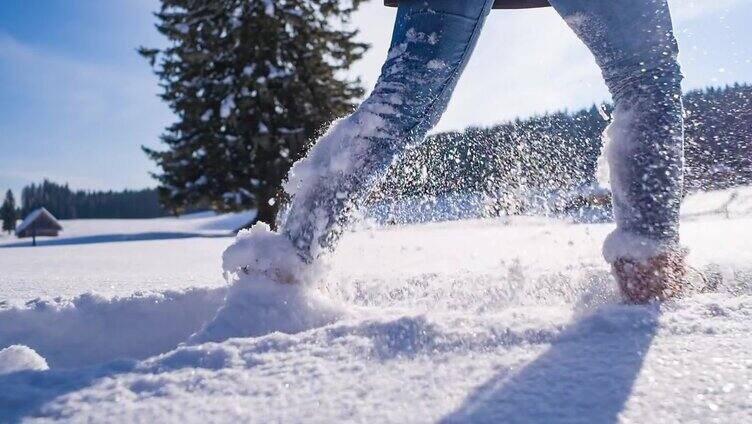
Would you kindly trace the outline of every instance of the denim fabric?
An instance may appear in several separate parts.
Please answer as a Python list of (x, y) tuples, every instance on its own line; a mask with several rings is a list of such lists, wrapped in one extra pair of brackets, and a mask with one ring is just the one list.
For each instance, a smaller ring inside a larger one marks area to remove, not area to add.
[(370, 95), (352, 115), (334, 124), (310, 151), (308, 157), (292, 168), (290, 181), (296, 180), (295, 174), (303, 174), (297, 186), (286, 190), (294, 195), (288, 215), (282, 219), (281, 231), (291, 239), (304, 259), (309, 262), (324, 252), (333, 248), (344, 227), (399, 154), (423, 141), (426, 132), (434, 126), (444, 111), (459, 77), (476, 44), (478, 36), (494, 0), (459, 1), (453, 0), (413, 0), (400, 3), (389, 53), (376, 86)]
[[(389, 54), (373, 92), (352, 115), (334, 124), (327, 134), (318, 141), (307, 157), (292, 169), (287, 189), (293, 196), (291, 207), (281, 223), (281, 231), (290, 238), (304, 259), (309, 262), (334, 247), (343, 229), (396, 158), (406, 150), (421, 143), (425, 135), (438, 121), (474, 48), (493, 0), (415, 0), (400, 2)], [(611, 175), (623, 189), (614, 194), (618, 229), (656, 240), (675, 240), (678, 236), (678, 213), (681, 189), (683, 128), (680, 89), (681, 76), (676, 60), (677, 49), (665, 0), (552, 0), (552, 4), (595, 55), (622, 117), (640, 117), (631, 121), (621, 120), (631, 130), (618, 133), (630, 135), (614, 142), (632, 146), (622, 163), (612, 166)]]
[[(679, 240), (679, 212), (683, 187), (684, 129), (681, 89), (682, 75), (677, 61), (678, 49), (666, 0), (552, 0), (551, 4), (593, 53), (613, 98), (615, 110), (614, 119), (609, 129), (606, 150), (609, 166), (615, 218), (619, 232), (627, 236), (637, 236), (664, 246), (677, 245)], [(617, 244), (621, 242), (617, 236), (612, 241)]]

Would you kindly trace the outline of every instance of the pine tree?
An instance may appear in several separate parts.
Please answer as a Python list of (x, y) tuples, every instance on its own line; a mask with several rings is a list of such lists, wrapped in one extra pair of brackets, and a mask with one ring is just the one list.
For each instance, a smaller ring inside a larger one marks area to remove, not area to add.
[(160, 182), (160, 197), (165, 207), (178, 214), (191, 205), (207, 205), (219, 212), (258, 208), (258, 219), (274, 225), (281, 184), (293, 162), (304, 155), (308, 141), (316, 137), (326, 123), (351, 111), (355, 100), (363, 94), (360, 80), (344, 78), (343, 72), (362, 56), (368, 46), (355, 41), (357, 30), (346, 30), (350, 17), (362, 0), (341, 1), (337, 0), (162, 0), (157, 28), (171, 43), (164, 49), (140, 48), (139, 53), (149, 60), (161, 82), (162, 96), (179, 119), (167, 128), (161, 139), (168, 149), (159, 151), (144, 147), (144, 151), (162, 170), (153, 176)]
[(10, 233), (14, 231), (16, 227), (16, 222), (18, 217), (15, 200), (12, 191), (8, 190), (5, 197), (4, 201), (0, 209), (0, 218), (2, 221), (2, 230)]

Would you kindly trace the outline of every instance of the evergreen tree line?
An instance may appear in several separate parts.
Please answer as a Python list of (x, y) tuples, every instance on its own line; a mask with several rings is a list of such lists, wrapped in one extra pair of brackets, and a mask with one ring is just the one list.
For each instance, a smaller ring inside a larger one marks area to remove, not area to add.
[[(373, 197), (374, 201), (385, 198), (416, 196), (433, 196), (454, 193), (471, 192), (495, 195), (572, 189), (594, 183), (603, 132), (613, 107), (605, 104), (600, 110), (597, 106), (573, 112), (557, 112), (501, 124), (486, 128), (469, 128), (461, 132), (447, 132), (430, 136), (423, 145), (411, 151), (397, 164)], [(685, 185), (687, 190), (716, 189), (752, 183), (752, 85), (736, 85), (692, 91), (684, 96), (686, 112), (686, 172)]]
[[(373, 202), (385, 198), (420, 196), (437, 196), (455, 193), (482, 193), (494, 196), (577, 188), (594, 182), (597, 163), (607, 116), (613, 111), (606, 104), (601, 110), (596, 106), (574, 112), (557, 112), (501, 124), (488, 128), (469, 128), (461, 132), (446, 132), (430, 136), (423, 145), (409, 152), (394, 168), (372, 197)], [(687, 162), (685, 183), (687, 190), (718, 189), (752, 183), (752, 85), (737, 85), (693, 91), (685, 94), (686, 120), (686, 152)], [(21, 205), (17, 206), (11, 192), (7, 193), (0, 211), (4, 231), (12, 231), (16, 217), (22, 217), (38, 207), (45, 207), (60, 219), (108, 218), (150, 218), (168, 215), (172, 210), (160, 205), (160, 194), (157, 189), (114, 191), (73, 191), (69, 187), (45, 180), (40, 184), (31, 184), (22, 190)], [(200, 204), (182, 207), (185, 212), (208, 209), (212, 205)]]
[(113, 191), (97, 191), (71, 190), (67, 184), (63, 185), (45, 180), (40, 184), (31, 184), (23, 188), (21, 196), (20, 216), (25, 216), (32, 211), (43, 206), (59, 219), (123, 218), (151, 218), (164, 216), (168, 214), (159, 203), (159, 197), (156, 189)]

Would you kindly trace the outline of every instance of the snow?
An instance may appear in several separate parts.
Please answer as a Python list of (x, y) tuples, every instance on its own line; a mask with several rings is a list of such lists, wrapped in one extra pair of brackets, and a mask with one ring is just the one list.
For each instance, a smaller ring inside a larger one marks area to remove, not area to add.
[(226, 284), (221, 273), (221, 255), (231, 240), (227, 236), (254, 218), (251, 212), (215, 216), (209, 212), (187, 215), (176, 218), (118, 220), (114, 219), (88, 220), (60, 220), (63, 230), (58, 238), (38, 237), (36, 247), (31, 247), (31, 241), (8, 237), (0, 237), (0, 305), (18, 305), (41, 296), (50, 298), (61, 297), (70, 299), (86, 292), (106, 293), (110, 295), (128, 296), (137, 291), (184, 289), (196, 286), (207, 287), (220, 287)]
[(702, 192), (691, 194), (684, 200), (682, 210), (683, 217), (686, 219), (702, 218), (711, 215), (726, 218), (752, 216), (752, 187), (743, 187), (709, 192)]
[[(370, 166), (366, 156), (377, 154), (373, 152), (374, 143), (388, 136), (391, 127), (377, 111), (386, 104), (381, 100), (374, 100), (373, 95), (370, 101), (360, 106), (356, 112), (348, 117), (334, 121), (324, 135), (318, 140), (305, 157), (295, 162), (289, 172), (283, 187), (293, 200), (283, 224), (284, 232), (297, 239), (299, 250), (311, 258), (317, 258), (321, 253), (322, 247), (317, 241), (306, 247), (304, 239), (319, 240), (334, 223), (330, 223), (331, 217), (326, 207), (319, 205), (310, 210), (308, 204), (315, 204), (314, 200), (320, 191), (335, 193), (341, 199), (348, 194), (343, 192), (349, 185), (343, 181), (343, 176), (352, 175), (351, 170)], [(309, 221), (313, 221), (311, 237), (295, 237), (308, 231)], [(308, 215), (316, 217), (311, 219)]]
[(232, 337), (260, 336), (276, 331), (293, 333), (320, 326), (334, 321), (344, 315), (343, 311), (319, 293), (313, 285), (321, 273), (321, 267), (304, 263), (292, 243), (286, 236), (273, 232), (266, 223), (257, 223), (250, 229), (240, 231), (233, 244), (228, 247), (223, 254), (223, 271), (232, 285), (228, 290), (223, 306), (206, 326), (190, 338), (189, 342), (194, 344), (209, 341), (222, 341)]
[(44, 358), (38, 355), (34, 350), (22, 345), (12, 345), (8, 347), (0, 350), (0, 375), (22, 371), (32, 370), (43, 371), (49, 369), (48, 365)]
[[(0, 421), (187, 422), (219, 421), (268, 422), (746, 422), (752, 413), (752, 328), (752, 213), (740, 206), (729, 216), (718, 205), (748, 205), (752, 192), (748, 188), (690, 195), (683, 225), (683, 241), (691, 250), (690, 261), (720, 283), (717, 293), (699, 294), (659, 305), (622, 306), (599, 247), (614, 224), (575, 224), (535, 217), (445, 222), (363, 229), (346, 235), (318, 285), (270, 286), (263, 277), (238, 275), (232, 290), (246, 290), (244, 311), (247, 334), (224, 341), (179, 345), (214, 316), (228, 289), (221, 279), (221, 253), (234, 239), (201, 237), (0, 248), (0, 299), (16, 299), (0, 311), (0, 365), (11, 364), (10, 373), (0, 374)], [(191, 218), (128, 222), (127, 231), (137, 235), (165, 227), (215, 234), (232, 226), (203, 215)], [(126, 227), (126, 222), (63, 222), (69, 240)]]
[(432, 69), (442, 69), (446, 67), (447, 66), (445, 62), (443, 61), (434, 59), (434, 60), (429, 61), (426, 65), (427, 68)]
[(232, 112), (236, 106), (235, 101), (233, 95), (229, 95), (222, 101), (220, 109), (220, 117), (224, 119), (229, 117)]
[[(59, 220), (64, 229), (57, 238), (37, 237), (44, 244), (45, 239), (51, 246), (55, 240), (62, 242), (88, 236), (111, 237), (115, 239), (142, 234), (177, 233), (185, 233), (185, 235), (206, 236), (228, 235), (250, 221), (253, 217), (253, 212), (236, 213), (217, 215), (212, 212), (200, 212), (176, 217), (169, 217), (153, 219), (105, 219), (83, 220)], [(0, 248), (13, 244), (18, 243), (0, 243)], [(102, 241), (115, 241), (107, 239)]]
[(211, 317), (222, 304), (225, 293), (224, 287), (214, 288), (194, 288), (181, 291), (167, 291), (151, 293), (137, 292), (126, 297), (110, 299), (100, 295), (84, 294), (72, 299), (39, 299), (31, 301), (23, 307), (0, 310), (0, 346), (17, 345), (31, 346), (53, 367), (71, 367), (95, 364), (118, 358), (130, 358), (143, 359), (173, 349), (201, 327)]
[[(222, 254), (224, 274), (244, 273), (269, 275), (277, 279), (289, 283), (300, 283), (303, 279), (307, 282), (314, 277), (309, 275), (313, 270), (298, 257), (296, 250), (287, 237), (273, 232), (267, 224), (261, 222), (248, 229), (241, 230), (232, 244)], [(278, 275), (286, 271), (289, 275)]]
[(304, 198), (308, 196), (311, 191), (320, 187), (317, 183), (323, 180), (336, 180), (335, 175), (356, 167), (362, 163), (362, 156), (369, 150), (369, 140), (384, 134), (385, 121), (376, 113), (361, 108), (360, 112), (347, 118), (334, 121), (321, 139), (311, 149), (308, 155), (295, 163), (288, 174), (288, 179), (284, 185), (284, 189), (290, 196)]
[(663, 243), (627, 232), (619, 230), (615, 230), (606, 237), (602, 250), (604, 259), (610, 263), (614, 263), (620, 259), (627, 259), (642, 262), (644, 262), (660, 254), (664, 254), (670, 252), (680, 252), (680, 248), (678, 248), (672, 243)]
[(271, 0), (263, 0), (265, 8), (264, 9), (266, 15), (270, 16), (274, 16), (275, 8), (274, 2)]

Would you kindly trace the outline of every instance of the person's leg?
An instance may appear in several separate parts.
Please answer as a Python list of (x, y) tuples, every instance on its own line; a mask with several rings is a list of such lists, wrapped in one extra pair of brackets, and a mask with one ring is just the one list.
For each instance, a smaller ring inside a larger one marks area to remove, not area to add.
[[(683, 171), (683, 118), (681, 94), (681, 74), (677, 59), (678, 49), (666, 0), (551, 0), (552, 4), (593, 53), (615, 102), (614, 120), (607, 131), (606, 153), (608, 161), (618, 235), (634, 236), (633, 240), (643, 240), (651, 246), (676, 247), (679, 241), (679, 211), (682, 195)], [(619, 253), (619, 246), (607, 246), (605, 254)], [(633, 256), (639, 252), (623, 252)]]
[[(604, 246), (604, 256), (618, 274), (625, 260), (638, 267), (640, 263), (649, 263), (644, 275), (655, 275), (655, 284), (664, 285), (681, 273), (681, 249), (679, 245), (679, 212), (682, 196), (683, 174), (683, 112), (681, 96), (682, 75), (677, 61), (678, 47), (675, 39), (667, 0), (551, 0), (552, 5), (593, 53), (612, 95), (615, 107), (613, 121), (606, 132), (604, 152), (607, 160), (617, 229), (607, 239)], [(656, 294), (644, 290), (638, 295), (650, 297)], [(665, 270), (677, 270), (674, 276), (666, 274)], [(667, 264), (654, 265), (655, 258)], [(674, 259), (665, 260), (667, 254)]]
[[(446, 107), (450, 95), (471, 53), (493, 0), (403, 0), (400, 5), (391, 48), (381, 76), (369, 98), (350, 116), (332, 125), (328, 133), (317, 142), (306, 158), (296, 163), (290, 173), (285, 188), (292, 197), (290, 210), (280, 223), (280, 233), (273, 233), (263, 222), (241, 232), (223, 254), (223, 268), (233, 282), (227, 293), (224, 304), (211, 321), (189, 339), (190, 344), (223, 340), (230, 337), (255, 336), (274, 331), (294, 332), (329, 322), (341, 313), (306, 284), (315, 280), (317, 267), (314, 260), (328, 250), (333, 249), (352, 212), (361, 206), (372, 188), (382, 177), (398, 155), (421, 142), (426, 132), (435, 124)], [(300, 283), (287, 286), (272, 283)]]
[(334, 246), (353, 212), (361, 207), (373, 186), (380, 181), (389, 167), (400, 154), (422, 142), (426, 132), (434, 126), (445, 109), (458, 79), (474, 47), (493, 0), (431, 0), (410, 0), (400, 2), (391, 48), (380, 77), (372, 93), (352, 115), (335, 123), (310, 151), (307, 157), (294, 165), (285, 188), (292, 197), (291, 209), (282, 220), (281, 230), (293, 243), (305, 261), (310, 262)]

